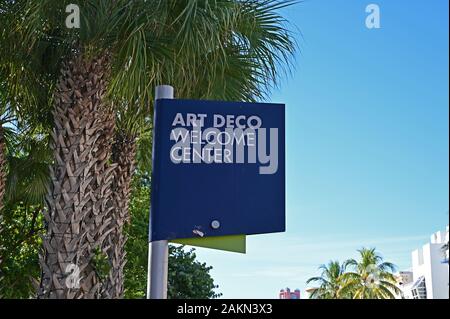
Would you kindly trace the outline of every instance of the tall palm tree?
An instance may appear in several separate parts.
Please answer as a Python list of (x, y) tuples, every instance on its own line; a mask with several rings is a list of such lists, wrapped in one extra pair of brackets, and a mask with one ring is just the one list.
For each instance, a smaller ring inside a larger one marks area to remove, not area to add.
[(371, 249), (363, 248), (358, 251), (360, 255), (360, 260), (358, 261), (351, 259), (346, 262), (353, 270), (346, 273), (343, 276), (345, 284), (342, 290), (347, 293), (351, 293), (354, 299), (395, 299), (395, 295), (401, 292), (398, 287), (393, 273), (395, 270), (395, 265), (389, 262), (385, 262), (381, 256), (376, 252), (374, 248)]
[(137, 143), (139, 136), (151, 127), (143, 114), (141, 114), (144, 110), (138, 106), (131, 108), (125, 106), (116, 112), (116, 128), (112, 148), (112, 161), (116, 167), (114, 171), (114, 175), (112, 189), (113, 198), (112, 203), (116, 209), (111, 210), (112, 222), (112, 230), (105, 239), (103, 245), (110, 261), (111, 268), (102, 291), (102, 296), (106, 298), (121, 298), (124, 293), (124, 275), (123, 271), (126, 261), (125, 245), (126, 239), (124, 232), (124, 225), (130, 221), (129, 210), (128, 211), (131, 192), (131, 186), (132, 178), (134, 173), (137, 150)]
[[(153, 98), (153, 87), (158, 84), (168, 83), (175, 86), (179, 97), (201, 98), (214, 96), (222, 99), (253, 100), (264, 96), (276, 81), (279, 71), (289, 60), (295, 47), (278, 10), (293, 1), (263, 0), (218, 0), (214, 1), (164, 0), (135, 1), (123, 0), (109, 1), (85, 0), (80, 8), (82, 25), (80, 29), (68, 29), (64, 26), (66, 5), (71, 1), (51, 0), (18, 0), (13, 2), (7, 1), (6, 9), (0, 10), (0, 19), (4, 18), (1, 41), (8, 44), (0, 48), (20, 53), (12, 55), (4, 54), (9, 69), (8, 82), (19, 83), (22, 75), (35, 70), (35, 65), (44, 62), (52, 67), (42, 69), (36, 83), (51, 83), (54, 126), (53, 134), (54, 162), (48, 196), (48, 212), (44, 215), (48, 225), (48, 233), (44, 240), (45, 253), (41, 261), (43, 272), (39, 296), (45, 298), (97, 298), (103, 295), (104, 288), (93, 263), (96, 249), (100, 249), (111, 258), (111, 250), (123, 250), (121, 243), (105, 245), (105, 240), (114, 233), (120, 233), (122, 221), (117, 216), (127, 216), (126, 205), (115, 199), (118, 192), (125, 201), (134, 159), (133, 148), (129, 157), (125, 158), (128, 137), (119, 132), (114, 133), (116, 112), (124, 105), (131, 107), (138, 105), (148, 111), (143, 114), (151, 115), (150, 105)], [(73, 264), (78, 267), (81, 280), (80, 288), (66, 285), (68, 267)], [(120, 271), (121, 267), (116, 264), (111, 268)], [(126, 163), (125, 168), (120, 168), (121, 162)], [(115, 274), (111, 278), (120, 278), (120, 274)], [(9, 60), (9, 56), (22, 58)], [(110, 161), (112, 155), (118, 163)]]
[(313, 283), (318, 287), (314, 287), (310, 296), (310, 298), (315, 299), (339, 299), (344, 298), (347, 296), (341, 291), (345, 283), (343, 276), (345, 272), (347, 267), (345, 263), (341, 265), (338, 261), (331, 261), (326, 265), (321, 265), (319, 268), (322, 272), (319, 277), (313, 277), (307, 280), (306, 285)]

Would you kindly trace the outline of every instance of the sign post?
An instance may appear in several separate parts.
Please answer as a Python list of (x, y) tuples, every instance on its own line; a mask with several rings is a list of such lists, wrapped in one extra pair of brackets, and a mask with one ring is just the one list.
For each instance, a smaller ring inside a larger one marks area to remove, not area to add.
[(245, 253), (245, 241), (247, 235), (285, 232), (285, 104), (174, 99), (173, 87), (163, 85), (156, 87), (154, 114), (151, 190), (151, 203), (149, 229), (149, 249), (147, 299), (166, 299), (168, 275), (168, 243), (171, 242), (229, 251)]
[[(147, 299), (167, 299), (168, 264), (168, 241), (166, 240), (151, 241), (151, 223), (149, 223), (149, 239), (148, 266)], [(156, 87), (155, 92), (155, 104), (158, 99), (174, 99), (174, 87), (167, 85), (161, 85)], [(152, 156), (155, 156), (154, 147), (154, 143), (153, 148)], [(154, 116), (153, 120), (155, 124), (157, 119)]]

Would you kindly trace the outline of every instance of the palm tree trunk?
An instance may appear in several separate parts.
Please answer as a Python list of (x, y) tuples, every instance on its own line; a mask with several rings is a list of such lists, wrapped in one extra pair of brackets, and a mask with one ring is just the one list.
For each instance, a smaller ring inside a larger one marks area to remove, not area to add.
[(114, 176), (113, 188), (114, 210), (111, 211), (114, 223), (113, 230), (108, 236), (105, 243), (111, 265), (111, 269), (105, 286), (103, 294), (105, 298), (123, 298), (124, 288), (124, 276), (123, 272), (126, 261), (125, 243), (126, 239), (123, 229), (125, 224), (129, 221), (129, 204), (131, 189), (131, 183), (135, 167), (136, 145), (136, 137), (130, 136), (123, 132), (117, 132), (113, 146), (112, 160), (117, 166)]
[(44, 253), (41, 257), (42, 275), (37, 298), (100, 298), (101, 285), (93, 260), (96, 248), (101, 248), (101, 242), (108, 227), (107, 213), (110, 185), (114, 168), (107, 165), (110, 151), (108, 135), (112, 135), (111, 111), (105, 107), (103, 100), (106, 92), (109, 63), (108, 55), (87, 58), (80, 54), (64, 65), (55, 93), (55, 99), (53, 143), (55, 162), (50, 169), (51, 181), (47, 198), (48, 210), (44, 212), (47, 229), (47, 233), (43, 240)]

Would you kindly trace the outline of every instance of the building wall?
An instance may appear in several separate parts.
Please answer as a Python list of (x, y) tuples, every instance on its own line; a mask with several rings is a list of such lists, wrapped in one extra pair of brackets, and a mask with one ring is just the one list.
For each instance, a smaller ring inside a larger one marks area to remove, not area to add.
[[(431, 267), (430, 274), (432, 290), (430, 292), (431, 294), (429, 298), (438, 299), (449, 299), (449, 273), (448, 264), (444, 263), (443, 261), (445, 257), (442, 250), (442, 244), (430, 244), (429, 250), (430, 254), (430, 261)], [(428, 288), (427, 293), (428, 295)]]
[(418, 280), (421, 276), (425, 277), (425, 281), (427, 294), (427, 299), (449, 299), (449, 272), (448, 263), (444, 262), (445, 258), (445, 254), (442, 250), (442, 247), (448, 238), (448, 227), (445, 233), (440, 231), (433, 234), (429, 243), (423, 246), (423, 247), (412, 252), (412, 269), (414, 282)]
[(286, 288), (286, 290), (282, 289), (279, 294), (279, 299), (300, 299), (300, 291), (301, 290), (297, 289), (293, 292), (291, 292), (289, 288)]

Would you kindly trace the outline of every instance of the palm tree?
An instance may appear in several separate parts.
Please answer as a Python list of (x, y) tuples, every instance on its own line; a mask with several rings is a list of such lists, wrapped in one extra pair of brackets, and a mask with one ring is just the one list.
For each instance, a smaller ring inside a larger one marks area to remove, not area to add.
[[(93, 263), (97, 248), (110, 257), (117, 251), (123, 256), (122, 240), (105, 242), (110, 236), (120, 236), (122, 224), (127, 215), (127, 196), (135, 153), (134, 137), (115, 130), (115, 119), (123, 106), (144, 108), (146, 117), (151, 115), (152, 88), (157, 84), (168, 83), (175, 86), (179, 97), (202, 98), (212, 97), (230, 100), (252, 100), (263, 97), (276, 82), (279, 69), (290, 59), (295, 47), (283, 19), (277, 11), (293, 1), (263, 0), (221, 0), (211, 1), (165, 0), (141, 1), (118, 0), (114, 1), (85, 0), (81, 8), (82, 24), (80, 29), (68, 29), (64, 27), (66, 2), (58, 0), (0, 1), (2, 55), (0, 71), (5, 74), (10, 87), (16, 88), (31, 73), (37, 76), (29, 85), (48, 83), (47, 87), (53, 94), (53, 135), (54, 163), (50, 171), (51, 181), (47, 198), (48, 208), (45, 218), (48, 225), (48, 233), (44, 240), (45, 253), (41, 261), (43, 272), (39, 293), (41, 298), (95, 298), (103, 296), (105, 290)], [(67, 267), (74, 264), (79, 268), (81, 282), (80, 289), (66, 286)], [(113, 261), (111, 278), (120, 278), (122, 261), (118, 264)], [(120, 287), (115, 296), (123, 294)]]
[(126, 261), (125, 245), (126, 239), (123, 228), (130, 220), (128, 207), (131, 193), (131, 183), (135, 168), (135, 162), (136, 158), (138, 137), (143, 134), (145, 130), (151, 127), (142, 114), (142, 109), (137, 106), (134, 110), (125, 106), (116, 113), (116, 127), (112, 149), (112, 161), (116, 166), (114, 173), (112, 189), (114, 210), (111, 210), (113, 223), (113, 229), (105, 239), (103, 245), (106, 249), (111, 266), (102, 294), (104, 298), (121, 298), (124, 293), (124, 275), (123, 271)]
[(313, 277), (307, 280), (306, 285), (314, 283), (318, 286), (314, 288), (309, 298), (316, 299), (339, 299), (347, 297), (342, 293), (342, 289), (344, 284), (343, 276), (345, 272), (347, 267), (345, 263), (341, 265), (338, 261), (331, 261), (326, 265), (322, 265), (318, 268), (322, 271), (321, 276), (317, 277)]
[(358, 261), (351, 259), (346, 262), (348, 266), (353, 268), (353, 271), (346, 272), (343, 276), (345, 284), (341, 290), (345, 293), (351, 293), (354, 299), (395, 299), (395, 294), (401, 293), (398, 287), (393, 273), (396, 267), (392, 263), (383, 261), (383, 258), (376, 252), (374, 248), (371, 249), (363, 248), (358, 251), (360, 255), (360, 260)]

